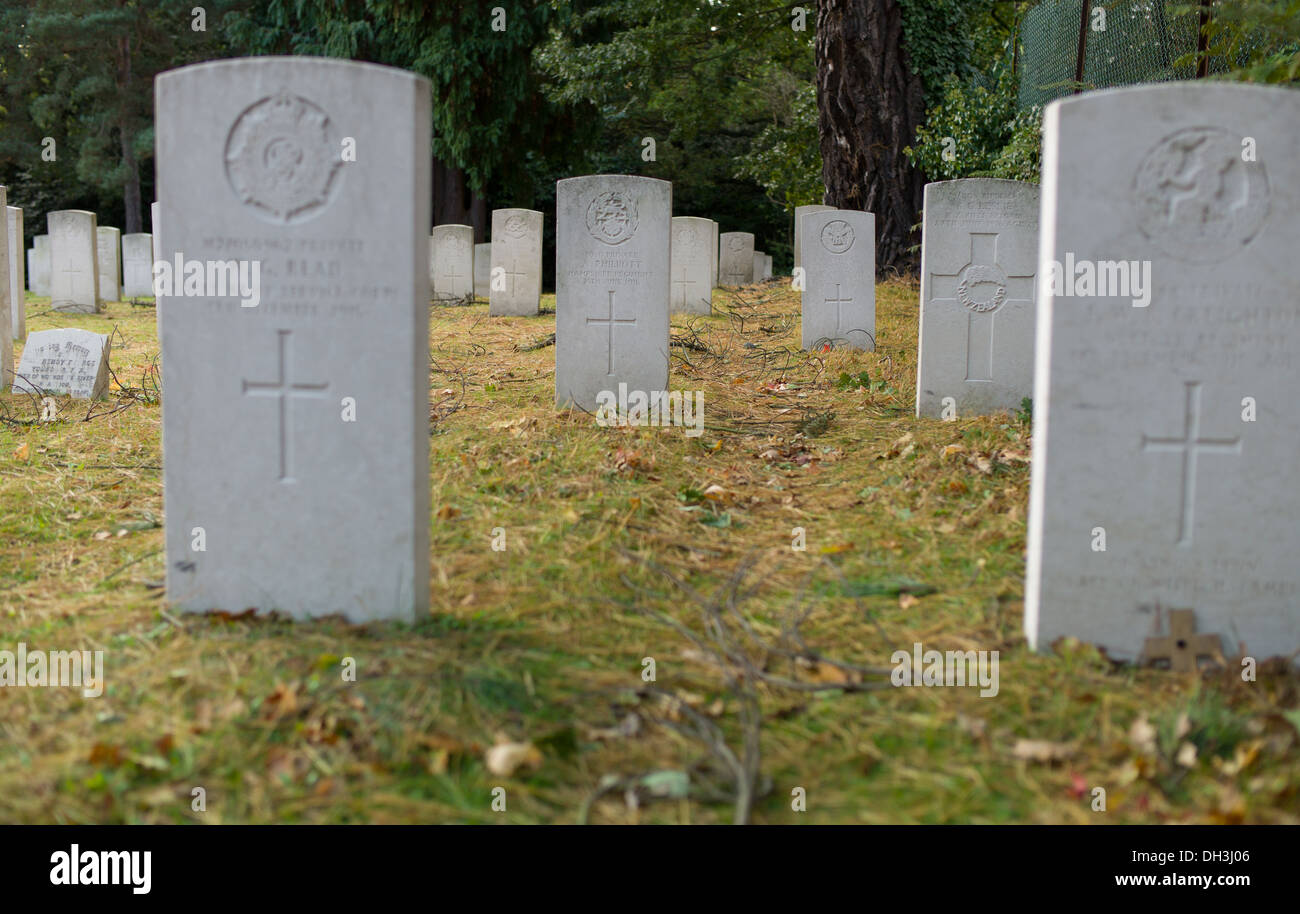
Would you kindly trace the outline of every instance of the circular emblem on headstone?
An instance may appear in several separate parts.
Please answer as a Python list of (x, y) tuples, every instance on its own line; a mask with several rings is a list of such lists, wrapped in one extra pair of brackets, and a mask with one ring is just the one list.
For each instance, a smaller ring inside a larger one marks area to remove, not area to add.
[(745, 246), (745, 239), (739, 236), (733, 236), (728, 239), (727, 243), (728, 249), (734, 252), (739, 252), (743, 250)]
[(681, 245), (690, 246), (694, 245), (698, 235), (694, 227), (688, 225), (677, 228), (676, 241)]
[(996, 265), (970, 264), (963, 270), (957, 287), (957, 299), (970, 311), (981, 313), (996, 311), (1005, 302), (1007, 295), (1007, 277), (1004, 271)]
[(283, 92), (258, 101), (243, 111), (229, 131), (224, 156), (227, 179), (238, 198), (265, 219), (278, 224), (300, 223), (316, 217), (332, 200), (340, 184), (341, 144), (326, 113), (315, 104), (297, 95)]
[(824, 248), (834, 254), (843, 254), (851, 248), (855, 239), (855, 233), (849, 223), (843, 220), (832, 220), (825, 225), (821, 233), (820, 239)]
[(1226, 260), (1251, 242), (1262, 227), (1269, 208), (1269, 186), (1263, 163), (1242, 161), (1241, 136), (1220, 128), (1198, 127), (1181, 130), (1163, 139), (1146, 154), (1135, 175), (1133, 189), (1140, 231), (1163, 252), (1179, 260), (1195, 262)]
[(606, 244), (617, 245), (629, 240), (635, 234), (638, 224), (637, 206), (630, 195), (619, 191), (608, 191), (596, 196), (589, 206), (586, 219), (587, 227), (594, 238)]
[(524, 216), (520, 215), (513, 215), (507, 219), (504, 228), (504, 233), (513, 238), (520, 238), (524, 236), (528, 229), (528, 223)]

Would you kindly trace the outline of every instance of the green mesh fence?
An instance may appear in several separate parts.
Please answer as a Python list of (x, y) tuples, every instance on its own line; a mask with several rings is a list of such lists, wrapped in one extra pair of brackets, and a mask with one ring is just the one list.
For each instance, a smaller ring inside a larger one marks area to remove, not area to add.
[[(1084, 90), (1196, 77), (1195, 63), (1177, 61), (1190, 58), (1197, 50), (1199, 20), (1196, 12), (1176, 14), (1174, 8), (1187, 6), (1187, 0), (1093, 0), (1092, 11), (1104, 10), (1104, 28), (1094, 30), (1095, 14), (1089, 16), (1082, 82)], [(1046, 0), (1027, 11), (1021, 20), (1019, 34), (1019, 106), (1025, 109), (1074, 92), (1082, 0)], [(1224, 71), (1227, 62), (1210, 58), (1209, 72)]]

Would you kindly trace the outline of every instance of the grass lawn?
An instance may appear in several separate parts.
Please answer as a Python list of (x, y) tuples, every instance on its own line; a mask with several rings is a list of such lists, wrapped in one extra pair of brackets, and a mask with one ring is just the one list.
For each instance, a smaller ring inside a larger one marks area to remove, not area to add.
[[(0, 649), (105, 651), (106, 692), (93, 700), (70, 688), (0, 688), (0, 822), (732, 822), (738, 806), (761, 823), (983, 823), (1300, 822), (1300, 678), (1275, 661), (1245, 683), (1236, 667), (1194, 675), (1114, 665), (1089, 645), (1060, 643), (1052, 653), (1030, 654), (1021, 631), (1030, 435), (1022, 414), (941, 421), (915, 419), (917, 287), (900, 281), (878, 286), (878, 351), (800, 353), (798, 294), (774, 282), (715, 293), (713, 317), (673, 320), (672, 388), (704, 392), (705, 432), (692, 438), (679, 429), (598, 428), (590, 415), (557, 411), (553, 404), (553, 295), (538, 318), (487, 318), (486, 305), (433, 307), (431, 337), (432, 613), (412, 624), (298, 623), (239, 614), (175, 615), (165, 606), (158, 347), (154, 308), (111, 302), (100, 315), (49, 314), (47, 298), (27, 297), (28, 332), (68, 325), (113, 335), (111, 397), (93, 404), (57, 397), (57, 421), (41, 421), (41, 404), (28, 396), (0, 394)], [(928, 649), (999, 651), (999, 690), (889, 687), (890, 656), (918, 642)], [(1094, 788), (1105, 789), (1105, 811), (1094, 811)], [(194, 789), (203, 788), (206, 810), (194, 811)]]

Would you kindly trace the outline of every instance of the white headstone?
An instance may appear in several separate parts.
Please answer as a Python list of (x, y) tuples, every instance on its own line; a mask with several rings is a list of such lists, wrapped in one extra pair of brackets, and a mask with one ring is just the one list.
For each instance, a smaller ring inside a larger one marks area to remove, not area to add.
[(109, 378), (110, 337), (77, 328), (60, 328), (32, 332), (24, 347), (13, 385), (14, 393), (24, 393), (69, 395), (79, 399), (94, 399), (104, 395)]
[(444, 301), (469, 299), (473, 294), (473, 227), (466, 225), (447, 224), (434, 227), (430, 236), (433, 292), (433, 299)]
[(713, 258), (710, 254), (713, 236), (713, 225), (710, 219), (696, 217), (672, 217), (671, 276), (671, 312), (704, 315), (711, 314)]
[(667, 390), (669, 370), (669, 328), (671, 183), (657, 179), (622, 175), (594, 175), (557, 181), (557, 207), (556, 402), (594, 412), (601, 392), (618, 392), (620, 383), (650, 396)]
[(802, 265), (801, 254), (802, 249), (801, 238), (801, 227), (802, 217), (809, 213), (832, 211), (836, 207), (818, 204), (812, 205), (796, 206), (795, 211), (793, 241), (793, 266), (797, 268)]
[[(208, 62), (163, 73), (156, 78), (157, 170), (161, 221), (167, 225), (165, 249), (202, 262), (237, 257), (260, 263), (260, 302), (247, 308), (239, 297), (183, 299), (168, 295), (159, 311), (164, 377), (163, 428), (168, 598), (187, 610), (275, 610), (296, 618), (339, 614), (354, 622), (421, 617), (429, 603), (428, 298), (425, 269), (430, 201), (431, 92), (427, 79), (384, 66), (321, 58), (267, 57)], [(383, 137), (353, 162), (339, 156), (345, 138)]]
[(720, 235), (720, 281), (723, 286), (738, 286), (753, 282), (753, 256), (755, 236), (751, 233), (739, 232), (730, 232)]
[(820, 210), (804, 216), (802, 222), (806, 244), (802, 252), (806, 283), (801, 293), (802, 347), (806, 350), (818, 349), (827, 344), (848, 346), (856, 349), (873, 350), (875, 345), (875, 282), (874, 214), (845, 210)]
[(476, 300), (488, 301), (490, 293), (491, 258), (491, 242), (474, 244), (473, 251), (473, 273), (474, 295)]
[[(10, 301), (12, 285), (10, 275), (9, 219), (0, 220), (0, 280), (0, 330), (0, 391), (10, 384), (13, 378), (13, 350), (12, 311)], [(7, 188), (0, 185), (0, 212), (6, 211)]]
[(715, 220), (710, 220), (712, 227), (712, 239), (710, 247), (710, 252), (712, 268), (712, 284), (715, 288), (719, 286), (719, 225)]
[(916, 415), (934, 418), (953, 418), (1019, 409), (1023, 399), (1032, 395), (1039, 194), (1036, 184), (1001, 179), (975, 178), (927, 184), (925, 192), (920, 298), (921, 302)]
[(120, 230), (114, 227), (97, 227), (97, 252), (99, 295), (102, 301), (114, 302), (121, 299), (120, 266)]
[(1173, 639), (1199, 651), (1219, 648), (1233, 669), (1236, 657), (1294, 656), (1300, 647), (1300, 461), (1300, 415), (1293, 403), (1300, 381), (1300, 259), (1300, 95), (1288, 89), (1199, 81), (1089, 93), (1049, 105), (1045, 114), (1032, 467), (1025, 614), (1029, 644), (1043, 650), (1064, 635), (1102, 646), (1111, 658), (1130, 661), (1143, 655), (1147, 640), (1170, 635), (1171, 612), (1191, 611), (1196, 632)]
[(766, 263), (766, 255), (763, 251), (757, 250), (754, 252), (752, 273), (755, 282), (760, 282), (765, 279)]
[(774, 278), (773, 254), (765, 254), (764, 257), (763, 271), (762, 280), (770, 280)]
[(156, 201), (151, 204), (151, 238), (153, 257), (154, 262), (159, 262), (162, 258), (162, 249), (160, 229), (160, 204)]
[(33, 236), (33, 255), (29, 263), (29, 277), (30, 291), (37, 295), (44, 296), (50, 296), (51, 257), (48, 234)]
[(148, 233), (133, 233), (122, 236), (123, 298), (153, 297), (152, 278), (153, 251), (152, 246), (152, 235)]
[(52, 310), (82, 313), (98, 312), (98, 295), (96, 215), (87, 211), (66, 210), (51, 212), (47, 217), (49, 230), (51, 257), (50, 295)]
[[(7, 206), (8, 251), (9, 259), (11, 326), (13, 339), (21, 341), (26, 339), (25, 294), (25, 274), (23, 210), (17, 207)], [(0, 382), (0, 387), (9, 379)]]
[(492, 212), (492, 272), (498, 286), (491, 293), (489, 313), (495, 315), (535, 315), (539, 312), (542, 276), (542, 240), (544, 216), (541, 212), (523, 209), (499, 209)]

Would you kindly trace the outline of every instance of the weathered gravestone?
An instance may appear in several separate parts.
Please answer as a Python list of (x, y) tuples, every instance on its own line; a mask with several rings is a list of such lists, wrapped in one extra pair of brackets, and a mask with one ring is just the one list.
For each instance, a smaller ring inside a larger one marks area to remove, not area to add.
[(764, 280), (771, 280), (774, 276), (774, 272), (773, 255), (769, 254), (764, 254), (763, 277)]
[(672, 269), (671, 292), (671, 312), (706, 315), (711, 314), (713, 257), (709, 253), (712, 246), (713, 230), (711, 220), (698, 217), (672, 217), (671, 265)]
[(712, 238), (710, 246), (710, 252), (712, 272), (712, 283), (713, 287), (718, 287), (719, 283), (719, 225), (715, 220), (710, 220), (712, 229)]
[(120, 266), (120, 230), (114, 227), (97, 227), (97, 253), (99, 294), (101, 301), (118, 301), (121, 297)]
[(109, 379), (110, 337), (77, 328), (59, 328), (32, 332), (24, 347), (13, 385), (14, 393), (66, 394), (78, 399), (97, 399), (105, 393)]
[(1037, 185), (1009, 180), (974, 178), (927, 184), (925, 188), (920, 298), (921, 302), (916, 415), (947, 419), (1019, 408), (1023, 399), (1032, 395), (1039, 193)]
[(669, 332), (671, 183), (653, 178), (621, 175), (595, 175), (557, 181), (557, 265), (556, 402), (594, 412), (601, 392), (618, 392), (620, 383), (650, 396), (667, 390), (669, 367)]
[(755, 237), (752, 233), (730, 232), (720, 235), (720, 282), (725, 286), (736, 286), (753, 282), (753, 254)]
[(46, 234), (33, 236), (33, 246), (28, 264), (29, 284), (30, 291), (37, 295), (44, 296), (50, 296), (50, 282), (51, 264), (49, 240), (49, 236)]
[(1033, 441), (1025, 620), (1029, 645), (1043, 650), (1064, 635), (1098, 644), (1117, 661), (1157, 655), (1186, 664), (1165, 640), (1172, 636), (1195, 654), (1234, 656), (1293, 656), (1300, 647), (1300, 563), (1297, 558), (1300, 505), (1300, 414), (1292, 403), (1300, 384), (1300, 263), (1296, 256), (1300, 221), (1300, 95), (1290, 90), (1199, 81), (1091, 93), (1051, 104), (1045, 114)]
[(476, 300), (488, 301), (490, 293), (491, 259), (491, 242), (475, 244), (473, 248), (473, 274), (474, 296)]
[(824, 205), (805, 205), (795, 207), (793, 242), (793, 266), (797, 268), (802, 266), (801, 254), (802, 250), (802, 217), (810, 213), (832, 211), (836, 207)]
[(874, 214), (864, 212), (832, 209), (809, 213), (802, 219), (806, 243), (802, 251), (805, 286), (801, 292), (802, 346), (806, 351), (829, 345), (846, 345), (854, 349), (873, 350), (875, 346), (875, 281)]
[(153, 296), (152, 279), (152, 265), (153, 261), (152, 236), (148, 233), (133, 233), (122, 236), (123, 298), (149, 297)]
[(432, 265), (433, 299), (445, 301), (466, 299), (473, 297), (473, 229), (470, 225), (449, 225), (434, 226), (430, 237)]
[[(328, 59), (275, 57), (216, 61), (165, 72), (156, 78), (157, 174), (166, 249), (201, 262), (243, 258), (261, 263), (258, 303), (246, 308), (239, 297), (164, 297), (160, 317), (164, 380), (163, 428), (168, 598), (188, 610), (276, 610), (298, 618), (340, 614), (354, 622), (391, 618), (411, 620), (426, 613), (429, 599), (428, 300), (425, 269), (430, 199), (430, 88), (426, 79), (394, 68)], [(383, 137), (353, 162), (339, 155), (347, 138)]]
[[(7, 217), (11, 327), (13, 339), (21, 341), (26, 339), (25, 306), (25, 266), (23, 232), (23, 209), (16, 207), (6, 206)], [(0, 380), (0, 389), (8, 378)]]
[(50, 285), (51, 307), (59, 312), (94, 313), (98, 311), (98, 293), (96, 221), (95, 213), (84, 211), (67, 210), (52, 212), (47, 215), (50, 243), (51, 269)]
[[(10, 301), (12, 286), (10, 279), (10, 247), (8, 239), (9, 222), (7, 217), (0, 221), (0, 281), (0, 321), (0, 391), (13, 381), (13, 348), (12, 313)], [(0, 186), (0, 212), (6, 211), (7, 188)]]
[(542, 239), (544, 215), (540, 212), (523, 209), (499, 209), (492, 212), (491, 274), (493, 280), (490, 301), (489, 313), (493, 315), (536, 315), (540, 308), (542, 272)]
[(153, 258), (154, 262), (162, 261), (162, 241), (160, 231), (160, 204), (154, 201), (151, 205), (151, 237)]

